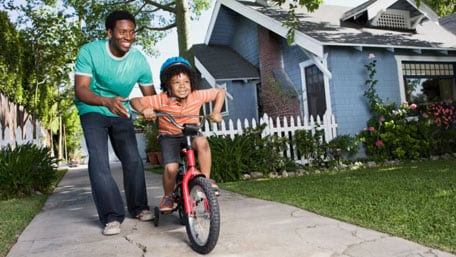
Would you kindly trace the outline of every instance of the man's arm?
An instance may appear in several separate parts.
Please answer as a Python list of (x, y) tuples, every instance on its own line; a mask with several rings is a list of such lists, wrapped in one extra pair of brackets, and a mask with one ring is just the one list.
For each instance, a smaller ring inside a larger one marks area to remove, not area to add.
[(146, 96), (155, 95), (156, 93), (154, 86), (155, 85), (147, 86), (142, 86), (140, 85), (139, 87), (143, 95)]
[(91, 105), (104, 106), (108, 108), (112, 113), (125, 117), (129, 117), (128, 109), (121, 103), (128, 100), (127, 98), (123, 98), (119, 96), (113, 98), (100, 96), (93, 93), (89, 88), (91, 80), (91, 76), (75, 75), (75, 94), (76, 98), (85, 103)]

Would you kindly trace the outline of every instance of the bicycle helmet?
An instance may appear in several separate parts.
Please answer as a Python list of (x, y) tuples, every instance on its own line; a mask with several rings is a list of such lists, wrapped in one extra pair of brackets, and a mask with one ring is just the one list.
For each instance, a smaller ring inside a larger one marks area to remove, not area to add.
[(179, 56), (175, 56), (167, 59), (162, 65), (160, 69), (160, 75), (161, 87), (162, 91), (166, 92), (171, 96), (171, 92), (168, 87), (169, 82), (172, 76), (177, 75), (181, 73), (185, 73), (190, 78), (191, 82), (192, 91), (196, 89), (197, 80), (196, 79), (196, 75), (189, 61), (184, 58)]

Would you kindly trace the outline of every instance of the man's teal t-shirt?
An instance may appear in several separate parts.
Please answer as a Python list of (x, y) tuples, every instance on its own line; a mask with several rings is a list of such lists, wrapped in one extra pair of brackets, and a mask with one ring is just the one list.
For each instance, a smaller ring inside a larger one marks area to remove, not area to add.
[[(121, 58), (113, 56), (109, 49), (108, 40), (99, 40), (84, 45), (80, 50), (75, 65), (75, 75), (91, 76), (90, 90), (94, 93), (101, 96), (110, 97), (118, 96), (128, 98), (135, 84), (138, 83), (142, 86), (153, 86), (153, 81), (151, 68), (144, 54), (135, 47), (131, 47), (129, 51)], [(75, 98), (74, 101), (80, 115), (92, 112), (100, 113), (104, 115), (117, 117), (117, 115), (111, 113), (107, 107), (101, 106), (95, 106), (89, 105)], [(129, 102), (124, 105), (130, 110)]]

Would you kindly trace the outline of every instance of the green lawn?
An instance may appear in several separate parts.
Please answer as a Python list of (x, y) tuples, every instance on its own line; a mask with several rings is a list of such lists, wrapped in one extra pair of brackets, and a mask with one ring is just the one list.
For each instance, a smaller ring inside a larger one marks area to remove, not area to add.
[[(46, 195), (36, 195), (36, 194), (27, 197), (0, 201), (0, 257), (6, 256), (9, 250), (14, 244), (19, 236), (28, 224), (41, 209), (45, 202), (48, 196)], [(67, 170), (59, 170), (56, 184), (59, 182)]]
[(48, 197), (45, 195), (35, 195), (33, 196), (17, 199), (13, 199), (5, 201), (0, 201), (0, 256), (5, 256), (20, 234), (27, 225), (39, 211)]
[(327, 174), (317, 174), (281, 179), (270, 179), (227, 183), (218, 185), (225, 189), (258, 198), (290, 204), (322, 215), (342, 220), (347, 222), (415, 241), (419, 243), (451, 252), (456, 253), (456, 161), (429, 161), (404, 164), (392, 167), (364, 169)]

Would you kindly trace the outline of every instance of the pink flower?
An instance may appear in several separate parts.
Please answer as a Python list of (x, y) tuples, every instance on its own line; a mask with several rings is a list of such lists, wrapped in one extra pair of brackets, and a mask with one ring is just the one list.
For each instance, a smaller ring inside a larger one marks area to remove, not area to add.
[(371, 126), (372, 127), (370, 127), (367, 129), (371, 132), (375, 130), (375, 128)]
[(369, 59), (374, 59), (376, 57), (374, 53), (370, 53), (368, 56)]
[(379, 147), (383, 145), (383, 142), (381, 140), (377, 140), (375, 144), (378, 148)]
[(384, 122), (385, 121), (385, 117), (384, 116), (380, 116), (379, 118), (379, 122)]
[(411, 110), (415, 110), (417, 107), (417, 105), (415, 104), (411, 104), (410, 107)]
[(408, 105), (408, 103), (405, 99), (402, 103), (402, 104), (407, 105)]

